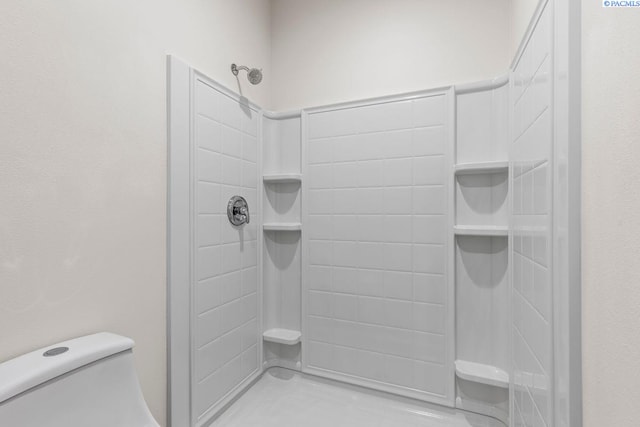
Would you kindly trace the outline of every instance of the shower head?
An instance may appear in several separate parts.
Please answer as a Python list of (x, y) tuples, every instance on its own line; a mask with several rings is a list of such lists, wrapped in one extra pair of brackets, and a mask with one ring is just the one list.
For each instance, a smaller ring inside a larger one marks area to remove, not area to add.
[(254, 85), (255, 85), (259, 84), (262, 80), (263, 76), (262, 75), (262, 71), (254, 68), (249, 71), (247, 76), (249, 81)]
[(245, 66), (238, 66), (235, 64), (231, 64), (231, 70), (234, 75), (237, 76), (239, 72), (239, 70), (243, 70), (247, 71), (247, 77), (250, 83), (254, 85), (259, 84), (262, 80), (263, 76), (262, 74), (262, 70), (255, 68), (249, 68)]

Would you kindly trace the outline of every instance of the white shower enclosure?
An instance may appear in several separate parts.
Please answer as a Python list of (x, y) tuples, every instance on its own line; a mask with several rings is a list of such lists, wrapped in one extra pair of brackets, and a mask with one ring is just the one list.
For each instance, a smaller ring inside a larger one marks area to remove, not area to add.
[[(169, 57), (169, 268), (168, 275), (170, 418), (172, 426), (203, 426), (208, 424), (267, 369), (278, 367), (493, 417), (510, 426), (580, 426), (579, 251), (579, 109), (576, 45), (570, 23), (578, 19), (568, 1), (542, 1), (509, 72), (492, 80), (284, 113), (268, 112), (173, 57)], [(237, 228), (227, 219), (227, 202), (236, 195), (246, 198), (251, 222)]]

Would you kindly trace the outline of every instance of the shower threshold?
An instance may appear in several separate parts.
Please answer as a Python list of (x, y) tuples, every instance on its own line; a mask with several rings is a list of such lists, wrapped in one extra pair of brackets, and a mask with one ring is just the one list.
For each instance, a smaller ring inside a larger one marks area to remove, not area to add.
[(421, 402), (296, 372), (280, 368), (271, 368), (262, 375), (259, 380), (225, 410), (211, 426), (218, 427), (395, 427), (506, 427), (503, 423), (490, 417)]

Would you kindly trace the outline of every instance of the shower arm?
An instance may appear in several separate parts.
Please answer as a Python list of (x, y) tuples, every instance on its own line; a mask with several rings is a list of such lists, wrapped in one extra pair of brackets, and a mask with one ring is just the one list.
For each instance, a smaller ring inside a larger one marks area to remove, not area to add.
[(236, 76), (238, 76), (239, 71), (242, 70), (249, 72), (250, 70), (250, 68), (246, 66), (238, 66), (234, 63), (235, 64), (231, 64), (231, 69), (232, 73)]

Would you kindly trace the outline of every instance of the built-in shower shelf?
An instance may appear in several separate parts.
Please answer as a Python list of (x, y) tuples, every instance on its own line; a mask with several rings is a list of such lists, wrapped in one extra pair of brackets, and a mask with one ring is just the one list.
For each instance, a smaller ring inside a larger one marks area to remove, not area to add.
[(302, 175), (298, 173), (287, 173), (285, 174), (265, 174), (263, 177), (263, 182), (268, 183), (280, 184), (281, 183), (300, 183), (302, 179)]
[(508, 226), (493, 226), (489, 225), (485, 226), (467, 226), (459, 225), (454, 227), (454, 231), (455, 235), (466, 236), (508, 236)]
[(301, 223), (266, 223), (262, 225), (264, 231), (301, 231), (302, 227)]
[(489, 174), (502, 173), (508, 171), (508, 161), (493, 161), (491, 162), (465, 163), (455, 165), (455, 175)]
[(465, 380), (503, 388), (508, 388), (509, 384), (509, 374), (502, 369), (489, 365), (460, 360), (455, 360), (455, 366), (456, 376)]
[(267, 330), (263, 333), (263, 337), (264, 341), (288, 345), (294, 345), (300, 342), (301, 338), (301, 333), (300, 331), (285, 329), (275, 328)]

